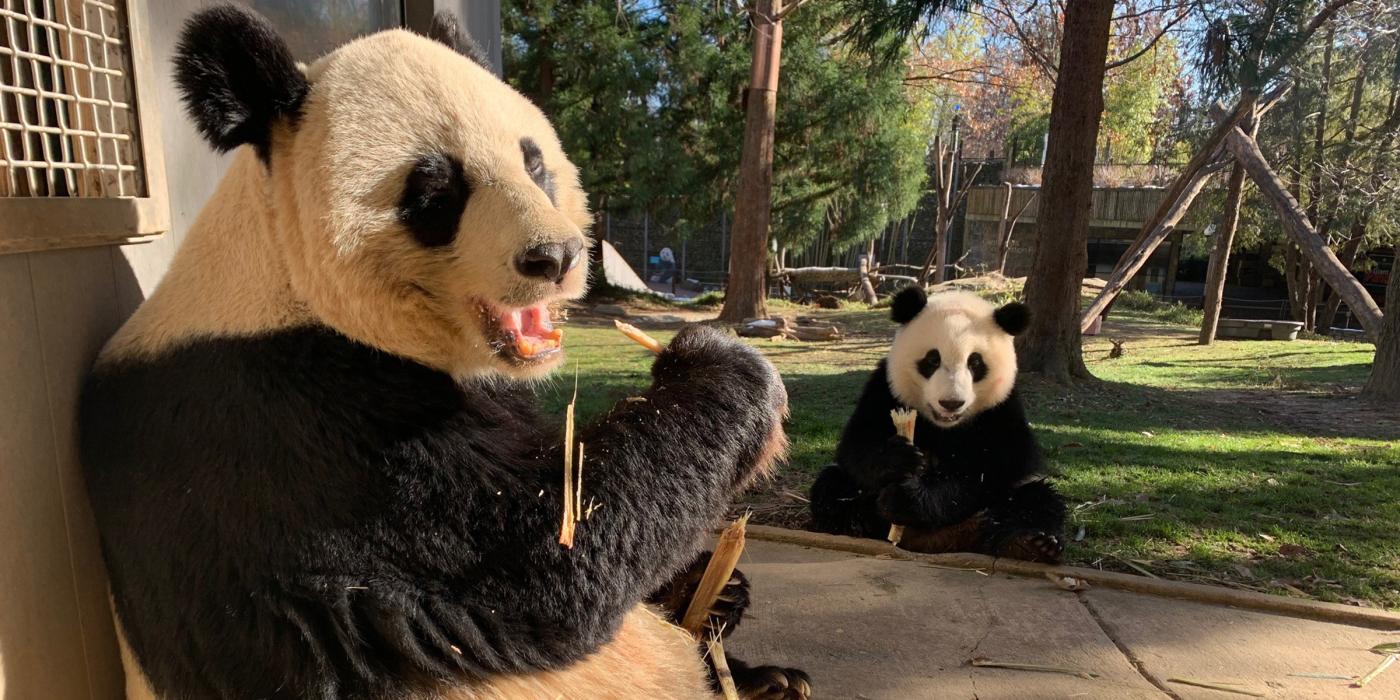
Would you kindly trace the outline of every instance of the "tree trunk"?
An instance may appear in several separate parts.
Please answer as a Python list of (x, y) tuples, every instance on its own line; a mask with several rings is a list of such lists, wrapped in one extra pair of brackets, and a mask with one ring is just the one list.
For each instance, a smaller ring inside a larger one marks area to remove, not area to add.
[(750, 86), (746, 96), (746, 121), (731, 241), (730, 269), (724, 304), (719, 316), (720, 320), (737, 323), (750, 318), (766, 318), (766, 281), (771, 204), (772, 171), (775, 117), (782, 33), (782, 23), (773, 19), (782, 9), (782, 0), (758, 0), (750, 18), (754, 28), (754, 43)]
[(1209, 345), (1214, 341), (1222, 305), (1230, 254), (1240, 215), (1245, 171), (1239, 163), (1235, 163), (1232, 168), (1227, 187), (1227, 196), (1222, 223), (1214, 244), (1209, 262), (1203, 302), (1204, 316), (1198, 344)]
[(1083, 361), (1079, 320), (1080, 290), (1087, 265), (1087, 241), (1091, 211), (1095, 153), (1104, 101), (1103, 88), (1110, 26), (1114, 7), (1114, 0), (1079, 0), (1066, 4), (1062, 45), (1051, 112), (1041, 198), (1055, 206), (1042, 206), (1037, 221), (1038, 238), (1024, 296), (1031, 310), (1031, 325), (1017, 341), (1019, 362), (1024, 370), (1042, 372), (1056, 381), (1067, 383), (1074, 377), (1090, 377)]
[(1371, 373), (1361, 395), (1367, 398), (1393, 403), (1400, 403), (1400, 275), (1397, 270), (1393, 269), (1388, 282), (1385, 304), (1385, 318), (1379, 333), (1376, 345), (1376, 352)]
[[(1255, 141), (1237, 128), (1231, 132), (1226, 141), (1229, 148), (1259, 189), (1273, 204), (1284, 224), (1284, 230), (1312, 265), (1316, 266), (1322, 277), (1352, 310), (1369, 335), (1376, 337), (1381, 331), (1382, 313), (1370, 295), (1342, 264), (1316, 233), (1302, 209), (1269, 165)], [(1211, 117), (1224, 119), (1223, 109), (1213, 108)]]
[[(1354, 265), (1364, 239), (1368, 222), (1364, 215), (1354, 222), (1350, 231), (1350, 237), (1343, 245), (1338, 255), (1340, 261), (1349, 271)], [(1333, 325), (1341, 303), (1341, 297), (1333, 290), (1328, 297), (1326, 305), (1320, 313), (1319, 323), (1324, 324), (1323, 331), (1329, 330)]]

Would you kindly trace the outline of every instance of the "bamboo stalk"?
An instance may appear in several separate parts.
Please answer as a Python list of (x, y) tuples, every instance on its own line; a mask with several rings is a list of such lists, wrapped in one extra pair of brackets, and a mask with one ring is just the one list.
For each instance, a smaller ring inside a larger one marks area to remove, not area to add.
[(745, 546), (746, 530), (749, 514), (745, 513), (722, 532), (695, 592), (682, 618), (681, 627), (700, 640), (704, 624), (711, 608), (730, 579)]
[(635, 342), (650, 350), (655, 354), (660, 354), (663, 349), (663, 345), (657, 340), (648, 334), (632, 325), (618, 320), (614, 321), (616, 329)]
[[(890, 412), (891, 419), (895, 427), (897, 435), (904, 438), (912, 443), (914, 439), (914, 433), (918, 412), (908, 409), (895, 409)], [(887, 537), (888, 541), (897, 546), (902, 538), (905, 529), (903, 525), (891, 524)]]
[(1363, 688), (1397, 661), (1400, 657), (1400, 655), (1390, 654), (1384, 659), (1371, 671), (1356, 681), (1352, 686), (1356, 688)]
[[(575, 504), (573, 469), (573, 454), (575, 423), (575, 407), (577, 399), (578, 375), (576, 370), (574, 394), (566, 409), (563, 457), (564, 458), (563, 511), (559, 539), (559, 543), (570, 550), (573, 546), (577, 512)], [(580, 445), (580, 459), (582, 455), (582, 445)], [(581, 490), (581, 477), (578, 485)]]
[(711, 637), (707, 644), (709, 654), (715, 669), (716, 677), (720, 686), (723, 697), (727, 700), (739, 700), (737, 689), (730, 669), (728, 665), (721, 637), (716, 634)]

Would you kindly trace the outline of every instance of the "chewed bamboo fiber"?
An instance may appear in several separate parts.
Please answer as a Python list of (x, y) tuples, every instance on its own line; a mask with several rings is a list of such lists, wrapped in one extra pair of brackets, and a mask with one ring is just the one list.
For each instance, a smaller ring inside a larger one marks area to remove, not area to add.
[[(906, 409), (895, 409), (890, 412), (891, 419), (898, 435), (912, 443), (914, 439), (914, 434), (917, 417), (917, 411)], [(887, 537), (888, 541), (898, 546), (904, 533), (904, 526), (891, 524)]]
[(731, 578), (745, 546), (746, 528), (749, 514), (745, 513), (721, 533), (695, 593), (681, 620), (681, 627), (690, 633), (697, 639), (701, 639), (705, 622), (710, 611), (718, 597)]

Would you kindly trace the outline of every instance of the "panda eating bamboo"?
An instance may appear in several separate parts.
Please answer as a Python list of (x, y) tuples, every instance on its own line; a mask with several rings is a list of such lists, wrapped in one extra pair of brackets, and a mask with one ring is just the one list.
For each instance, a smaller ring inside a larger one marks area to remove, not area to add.
[[(415, 698), (713, 698), (695, 641), (643, 601), (686, 586), (698, 548), (739, 490), (783, 452), (786, 393), (774, 368), (754, 350), (709, 328), (686, 328), (657, 356), (651, 388), (577, 434), (588, 447), (588, 494), (600, 504), (569, 548), (559, 546), (562, 465), (558, 428), (534, 409), (531, 383), (561, 365), (562, 349), (548, 307), (583, 293), (590, 218), (576, 172), (542, 112), (479, 64), (454, 22), (438, 18), (431, 39), (395, 29), (355, 40), (302, 69), (264, 18), (232, 5), (202, 10), (187, 23), (176, 60), (177, 79), (194, 124), (219, 151), (238, 150), (227, 174), (187, 235), (160, 285), (104, 348), (83, 391), (81, 458), (102, 541), (131, 698)], [(732, 665), (746, 697), (800, 700), (811, 692), (800, 670)], [(733, 625), (745, 599), (742, 578), (719, 616)]]
[[(898, 546), (920, 552), (975, 552), (1045, 562), (1059, 562), (1063, 548), (1060, 538), (1066, 514), (1064, 503), (1051, 485), (1043, 480), (1043, 458), (1015, 388), (1017, 369), (1013, 337), (1026, 328), (1029, 318), (1026, 306), (1015, 302), (998, 307), (970, 292), (949, 292), (928, 296), (921, 287), (909, 287), (895, 296), (890, 316), (900, 327), (887, 355), (869, 379), (837, 447), (837, 463), (824, 469), (811, 488), (811, 511), (816, 529), (837, 534), (885, 539), (892, 525), (904, 527)], [(897, 435), (890, 412), (905, 409), (917, 411), (913, 442)]]

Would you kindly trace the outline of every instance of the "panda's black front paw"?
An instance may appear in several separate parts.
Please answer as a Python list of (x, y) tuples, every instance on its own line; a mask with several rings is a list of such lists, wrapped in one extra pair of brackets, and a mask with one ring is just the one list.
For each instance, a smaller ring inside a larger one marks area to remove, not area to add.
[[(736, 568), (707, 613), (704, 625), (704, 637), (708, 638), (716, 633), (727, 637), (740, 622), (750, 603), (750, 585), (746, 576)], [(669, 582), (649, 597), (649, 602), (660, 607), (674, 623), (679, 624), (695, 594), (711, 556), (711, 551), (701, 553)]]
[(897, 435), (889, 438), (884, 446), (883, 461), (884, 468), (879, 477), (880, 486), (901, 482), (916, 474), (926, 466), (926, 459), (923, 451), (907, 440)]
[(876, 505), (880, 515), (894, 525), (917, 526), (929, 524), (921, 504), (924, 499), (925, 486), (916, 475), (909, 475), (899, 481), (885, 485), (878, 494)]
[(739, 697), (748, 700), (808, 700), (812, 695), (811, 677), (802, 670), (768, 665), (755, 667), (748, 667), (731, 661), (732, 675)]
[(743, 392), (747, 389), (753, 392), (752, 398), (764, 402), (773, 412), (784, 413), (787, 406), (787, 394), (781, 378), (771, 363), (756, 349), (720, 330), (697, 324), (691, 324), (682, 328), (658, 357), (652, 368), (653, 377), (658, 381), (694, 381), (701, 378), (727, 385), (726, 390)]

